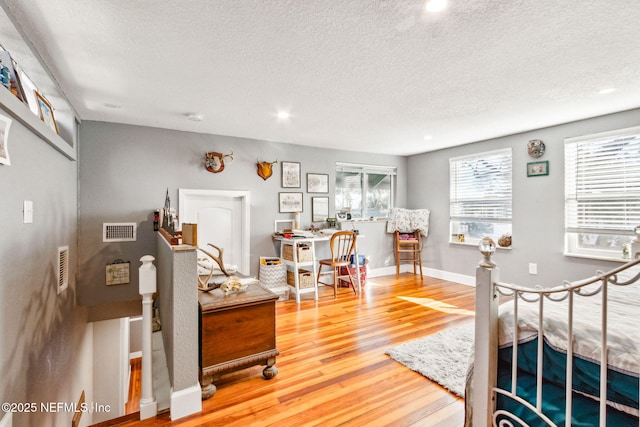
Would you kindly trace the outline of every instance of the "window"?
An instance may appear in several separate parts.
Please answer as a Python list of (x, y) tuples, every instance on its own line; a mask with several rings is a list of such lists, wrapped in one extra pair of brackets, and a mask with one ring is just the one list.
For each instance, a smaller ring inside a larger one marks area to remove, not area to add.
[(336, 181), (335, 204), (336, 212), (350, 213), (353, 219), (387, 218), (393, 205), (394, 191), (394, 184), (396, 173), (396, 167), (362, 165), (336, 162)]
[(632, 240), (633, 230), (640, 222), (640, 127), (636, 127), (617, 131), (565, 139), (565, 254), (610, 259), (622, 259), (623, 245)]
[(502, 234), (511, 233), (512, 227), (512, 154), (510, 149), (487, 152), (471, 156), (459, 157), (450, 159), (450, 227), (451, 233), (450, 242), (476, 244), (485, 236), (491, 237), (496, 242)]

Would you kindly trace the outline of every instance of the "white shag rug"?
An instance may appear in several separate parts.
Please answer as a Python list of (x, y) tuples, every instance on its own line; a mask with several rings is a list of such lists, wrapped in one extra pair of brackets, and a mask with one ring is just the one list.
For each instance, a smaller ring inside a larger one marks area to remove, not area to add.
[(426, 337), (404, 343), (398, 346), (388, 349), (385, 353), (404, 365), (441, 385), (451, 392), (459, 396), (464, 397), (466, 375), (473, 352), (474, 336), (474, 323), (472, 322), (458, 327), (450, 328)]

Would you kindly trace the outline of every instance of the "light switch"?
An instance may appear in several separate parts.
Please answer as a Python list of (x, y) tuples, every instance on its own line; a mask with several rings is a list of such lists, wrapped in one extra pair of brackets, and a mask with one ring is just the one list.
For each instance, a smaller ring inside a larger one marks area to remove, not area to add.
[(23, 210), (23, 221), (25, 224), (34, 222), (33, 221), (33, 202), (31, 201), (26, 200), (24, 201)]

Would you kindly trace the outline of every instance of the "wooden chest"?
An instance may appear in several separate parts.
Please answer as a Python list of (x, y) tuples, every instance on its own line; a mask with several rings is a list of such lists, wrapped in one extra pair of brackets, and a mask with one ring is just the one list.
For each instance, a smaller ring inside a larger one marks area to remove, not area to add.
[(199, 293), (200, 323), (199, 327), (200, 355), (199, 366), (203, 399), (211, 397), (216, 389), (212, 382), (222, 374), (256, 365), (266, 365), (262, 375), (268, 379), (273, 378), (278, 372), (275, 366), (275, 359), (279, 352), (276, 347), (275, 303), (278, 298), (276, 294), (258, 285), (249, 285), (245, 292), (233, 293), (226, 295), (219, 289)]

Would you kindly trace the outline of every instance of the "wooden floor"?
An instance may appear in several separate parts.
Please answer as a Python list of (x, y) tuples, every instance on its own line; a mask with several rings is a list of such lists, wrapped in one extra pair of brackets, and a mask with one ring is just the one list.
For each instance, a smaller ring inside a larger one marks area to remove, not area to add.
[(304, 426), (462, 426), (464, 419), (464, 402), (437, 384), (410, 370), (383, 353), (387, 348), (474, 320), (474, 288), (427, 277), (422, 281), (411, 273), (403, 273), (398, 280), (393, 276), (369, 279), (362, 296), (355, 297), (350, 289), (342, 289), (337, 299), (333, 299), (333, 288), (322, 287), (319, 301), (310, 300), (308, 294), (299, 306), (292, 300), (277, 303), (277, 346), (281, 354), (277, 359), (278, 376), (267, 381), (261, 376), (262, 367), (257, 366), (224, 376), (216, 382), (217, 392), (211, 399), (203, 401), (203, 412), (171, 423), (169, 413), (143, 421), (124, 421), (121, 426)]

